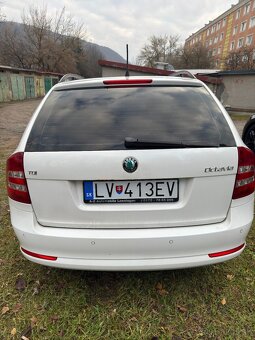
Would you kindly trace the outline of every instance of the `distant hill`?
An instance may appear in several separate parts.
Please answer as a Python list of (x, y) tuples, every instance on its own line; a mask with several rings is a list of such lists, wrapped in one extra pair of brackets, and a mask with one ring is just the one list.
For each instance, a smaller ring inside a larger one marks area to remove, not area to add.
[[(125, 59), (112, 49), (108, 47), (99, 45), (95, 43), (88, 42), (84, 40), (84, 47), (96, 47), (96, 48), (100, 53), (103, 59), (111, 61), (120, 62), (125, 62)], [(22, 23), (12, 22), (0, 22), (0, 33), (1, 35), (1, 31), (6, 27), (6, 24), (8, 24), (12, 23), (14, 26), (17, 33), (18, 34), (22, 34), (23, 29), (23, 25)]]
[(121, 56), (115, 51), (108, 47), (99, 45), (95, 43), (87, 42), (85, 42), (86, 45), (90, 45), (96, 47), (100, 52), (102, 54), (102, 58), (106, 60), (125, 63), (126, 62), (124, 58)]

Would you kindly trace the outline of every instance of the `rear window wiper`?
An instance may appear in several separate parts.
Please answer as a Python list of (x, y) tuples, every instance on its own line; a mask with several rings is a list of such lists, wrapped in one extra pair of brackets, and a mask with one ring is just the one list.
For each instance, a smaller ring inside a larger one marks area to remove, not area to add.
[(165, 149), (172, 148), (172, 149), (179, 148), (211, 148), (223, 146), (224, 145), (208, 143), (199, 144), (186, 143), (178, 142), (178, 143), (155, 141), (140, 140), (136, 138), (130, 137), (126, 137), (125, 140), (125, 147), (128, 149), (162, 149), (167, 148)]

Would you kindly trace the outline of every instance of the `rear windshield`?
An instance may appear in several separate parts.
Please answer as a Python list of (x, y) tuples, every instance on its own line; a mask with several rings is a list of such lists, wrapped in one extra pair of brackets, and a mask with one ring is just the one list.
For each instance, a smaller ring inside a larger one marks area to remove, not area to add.
[(180, 87), (176, 86), (170, 87), (151, 87), (73, 89), (71, 90), (53, 91), (45, 103), (38, 116), (31, 131), (26, 147), (26, 151), (71, 151), (116, 150), (126, 149), (125, 138), (129, 138), (158, 143), (178, 143), (202, 145), (211, 144), (218, 146), (235, 146), (235, 142), (230, 129), (223, 115), (211, 96), (204, 87)]

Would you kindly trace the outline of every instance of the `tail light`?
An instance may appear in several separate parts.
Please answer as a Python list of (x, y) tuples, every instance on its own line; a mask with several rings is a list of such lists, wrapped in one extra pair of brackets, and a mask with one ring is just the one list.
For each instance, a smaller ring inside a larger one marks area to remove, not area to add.
[(255, 163), (255, 157), (253, 151), (245, 147), (238, 147), (238, 167), (233, 195), (232, 199), (238, 199), (249, 195), (253, 193), (255, 188), (255, 179), (254, 175)]
[(33, 252), (32, 252), (21, 247), (21, 250), (26, 254), (32, 257), (38, 258), (40, 259), (52, 261), (56, 261), (57, 259), (57, 257), (53, 256), (45, 255)]
[(24, 171), (23, 160), (24, 153), (22, 152), (17, 152), (9, 157), (7, 161), (7, 171), (6, 169), (7, 175), (7, 188), (8, 196), (12, 199), (16, 201), (24, 203), (29, 204), (31, 203)]
[(208, 254), (209, 258), (210, 256), (211, 258), (224, 256), (232, 254), (242, 249), (243, 247), (244, 249), (245, 243), (237, 247), (231, 249), (218, 252), (214, 253)]
[(144, 84), (148, 84), (152, 83), (152, 79), (134, 79), (130, 78), (132, 79), (125, 79), (107, 80), (106, 80), (102, 82), (106, 85), (135, 85)]

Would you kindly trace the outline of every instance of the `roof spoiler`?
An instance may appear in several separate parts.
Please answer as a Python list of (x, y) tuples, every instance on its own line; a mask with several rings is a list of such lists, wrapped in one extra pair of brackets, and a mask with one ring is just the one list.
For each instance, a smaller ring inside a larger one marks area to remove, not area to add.
[(81, 75), (75, 74), (68, 73), (70, 74), (65, 74), (59, 81), (59, 83), (63, 82), (76, 80), (83, 79), (84, 79)]
[(177, 77), (181, 77), (188, 78), (196, 79), (196, 78), (192, 73), (187, 70), (180, 70), (182, 71), (178, 71), (171, 74), (171, 76)]

